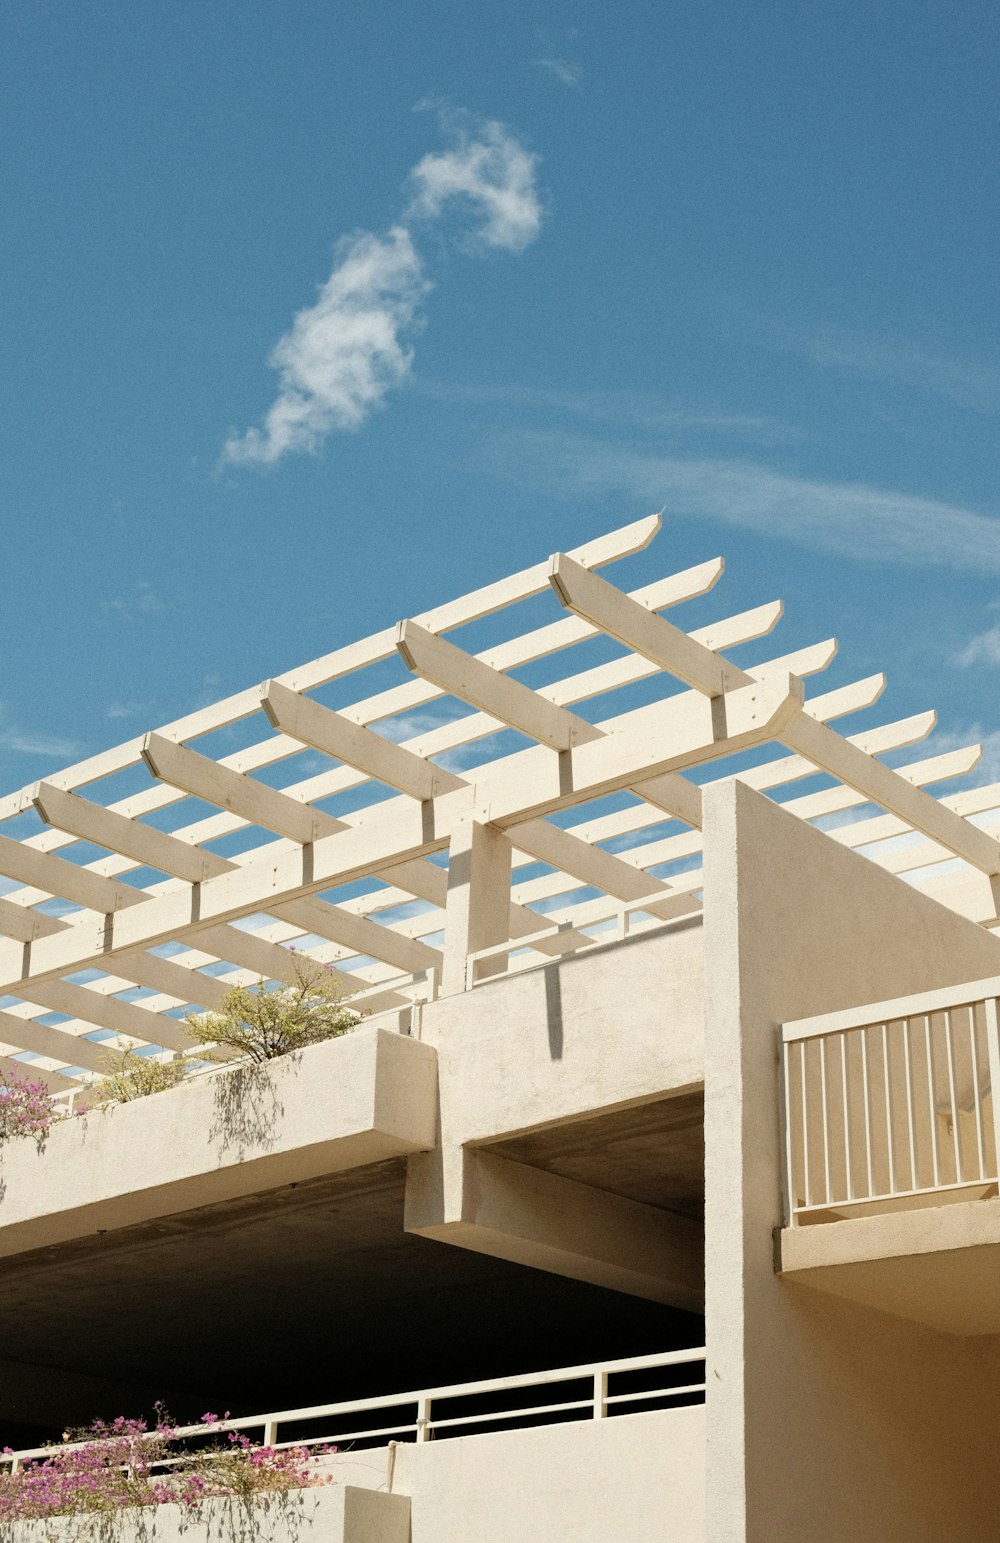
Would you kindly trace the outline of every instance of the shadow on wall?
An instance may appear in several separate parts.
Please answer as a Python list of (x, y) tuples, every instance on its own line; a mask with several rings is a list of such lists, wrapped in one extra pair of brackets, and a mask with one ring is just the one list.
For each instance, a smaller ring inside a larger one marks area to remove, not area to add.
[[(208, 1138), (218, 1145), (219, 1157), (242, 1161), (251, 1150), (256, 1155), (273, 1150), (277, 1143), (276, 1131), (284, 1115), (284, 1106), (277, 1091), (273, 1061), (232, 1066), (214, 1079), (214, 1112)], [(301, 1068), (301, 1051), (282, 1057), (283, 1065), (293, 1064), (297, 1073)]]
[(562, 1059), (564, 1039), (561, 978), (559, 963), (555, 963), (543, 967), (547, 1029), (550, 1057), (554, 1062)]

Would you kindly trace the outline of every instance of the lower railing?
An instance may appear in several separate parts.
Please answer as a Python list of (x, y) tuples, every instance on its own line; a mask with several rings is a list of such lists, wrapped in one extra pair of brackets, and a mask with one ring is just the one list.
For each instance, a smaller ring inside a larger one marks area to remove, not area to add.
[(898, 1209), (996, 1193), (998, 1181), (1000, 1086), (999, 979), (992, 979), (788, 1024), (783, 1027), (783, 1060), (787, 1224), (797, 1225), (880, 1209)]
[[(176, 1440), (240, 1431), (271, 1447), (332, 1445), (357, 1449), (399, 1440), (417, 1442), (552, 1423), (573, 1418), (601, 1420), (618, 1415), (705, 1401), (704, 1348), (695, 1348), (604, 1362), (269, 1413), (179, 1428)], [(50, 1455), (51, 1448), (40, 1447), (0, 1453), (0, 1466), (15, 1471), (23, 1465)]]

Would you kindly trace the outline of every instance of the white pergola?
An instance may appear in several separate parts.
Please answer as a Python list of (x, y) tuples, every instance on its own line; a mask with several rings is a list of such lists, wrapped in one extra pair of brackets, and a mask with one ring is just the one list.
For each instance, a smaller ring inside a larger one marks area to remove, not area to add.
[[(772, 633), (783, 610), (775, 601), (686, 634), (662, 614), (712, 589), (724, 570), (719, 558), (625, 593), (594, 571), (647, 547), (661, 527), (657, 515), (543, 562), (130, 741), (0, 800), (0, 876), (19, 885), (0, 897), (0, 996), (0, 1067), (23, 1054), (54, 1092), (77, 1086), (104, 1066), (99, 1029), (168, 1053), (189, 1048), (183, 1014), (216, 1007), (232, 984), (292, 979), (296, 952), (331, 966), (367, 1009), (404, 1008), (433, 991), (461, 991), (488, 975), (607, 941), (610, 926), (626, 917), (647, 928), (699, 911), (702, 766), (764, 745), (771, 758), (720, 770), (773, 795), (801, 819), (842, 818), (830, 836), (898, 873), (959, 861), (1000, 886), (1000, 841), (968, 818), (1000, 808), (1000, 783), (937, 799), (925, 788), (972, 771), (981, 749), (973, 745), (890, 769), (876, 756), (924, 740), (936, 721), (929, 712), (844, 737), (829, 722), (875, 704), (886, 684), (879, 674), (806, 699), (802, 682), (831, 664), (837, 643), (827, 640), (743, 670), (725, 659), (726, 650)], [(512, 673), (597, 640), (611, 657), (532, 689)], [(533, 630), (518, 630), (518, 605), (551, 590), (566, 614)], [(447, 637), (487, 617), (505, 639), (474, 653)], [(34, 809), (44, 831), (18, 840), (1, 828)], [(198, 742), (231, 731), (243, 747), (217, 757)], [(821, 772), (830, 780), (821, 790), (787, 798), (788, 786)], [(600, 696), (619, 709), (594, 721), (574, 709)], [(385, 688), (386, 662), (401, 658), (413, 677)], [(314, 696), (329, 686), (356, 699), (334, 711)], [(493, 757), (483, 743), (504, 735), (517, 746)], [(337, 798), (351, 806), (334, 816), (318, 806)], [(640, 682), (650, 703), (628, 707)], [(114, 796), (114, 782), (130, 778), (128, 796)], [(272, 767), (291, 774), (279, 789)], [(995, 924), (996, 903), (978, 921)]]

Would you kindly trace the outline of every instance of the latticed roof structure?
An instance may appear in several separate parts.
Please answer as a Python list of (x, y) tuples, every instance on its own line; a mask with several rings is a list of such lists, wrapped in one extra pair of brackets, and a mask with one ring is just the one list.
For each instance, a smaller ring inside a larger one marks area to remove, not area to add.
[[(1000, 808), (1000, 783), (936, 799), (926, 788), (971, 771), (980, 748), (955, 749), (890, 770), (877, 756), (924, 739), (935, 723), (931, 712), (843, 736), (830, 723), (876, 703), (886, 682), (880, 675), (807, 696), (802, 682), (830, 665), (837, 645), (827, 640), (743, 670), (726, 660), (725, 650), (771, 633), (782, 614), (778, 601), (686, 633), (667, 618), (672, 607), (710, 591), (724, 569), (719, 558), (626, 593), (595, 572), (649, 545), (661, 522), (654, 516), (473, 592), (128, 742), (0, 800), (0, 875), (12, 882), (0, 899), (0, 1040), (8, 1058), (26, 1055), (55, 1092), (77, 1085), (101, 1069), (107, 1033), (170, 1053), (190, 1048), (184, 1015), (217, 1007), (230, 984), (292, 979), (299, 954), (332, 967), (367, 1010), (405, 1010), (439, 989), (460, 990), (484, 977), (607, 941), (612, 927), (653, 928), (699, 912), (701, 791), (706, 775), (736, 775), (804, 820), (842, 817), (831, 836), (897, 873), (923, 869), (932, 884), (959, 863), (978, 878), (975, 920), (992, 926), (1000, 897), (1000, 842), (969, 817)], [(518, 606), (552, 590), (567, 614), (525, 631)], [(498, 640), (476, 653), (462, 646), (462, 630), (487, 619)], [(574, 671), (572, 653), (598, 639), (606, 657)], [(387, 687), (387, 662), (401, 659), (413, 677)], [(802, 795), (788, 789), (819, 771), (828, 785)], [(488, 905), (468, 903), (475, 883), (492, 886)], [(525, 669), (557, 677), (531, 687), (517, 676)], [(46, 828), (22, 834), (34, 810)]]

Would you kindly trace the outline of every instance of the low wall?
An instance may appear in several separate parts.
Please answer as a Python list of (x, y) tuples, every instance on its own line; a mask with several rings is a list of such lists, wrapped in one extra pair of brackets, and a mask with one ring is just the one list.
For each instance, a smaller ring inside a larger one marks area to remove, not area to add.
[(55, 1126), (40, 1149), (29, 1137), (5, 1143), (0, 1153), (0, 1256), (9, 1255), (430, 1148), (434, 1144), (437, 1103), (435, 1052), (429, 1047), (388, 1030), (363, 1026), (351, 1034), (259, 1066), (238, 1066), (143, 1099), (73, 1118)]
[[(691, 1407), (611, 1418), (397, 1446), (392, 1464), (392, 1489), (411, 1498), (411, 1543), (704, 1543), (705, 1431), (704, 1406)], [(390, 1479), (389, 1453), (383, 1450), (339, 1454), (331, 1460), (332, 1471), (349, 1484), (384, 1487)]]
[(105, 1515), (60, 1518), (53, 1521), (0, 1524), (1, 1543), (410, 1543), (409, 1502), (404, 1496), (377, 1493), (370, 1490), (337, 1483), (322, 1489), (298, 1492), (247, 1505), (239, 1501), (218, 1500), (207, 1502), (194, 1514), (175, 1504)]
[(426, 1007), (421, 1038), (439, 1053), (442, 1126), (447, 1143), (486, 1142), (587, 1114), (612, 1109), (700, 1086), (704, 1075), (704, 959), (702, 926), (689, 923), (499, 979)]

